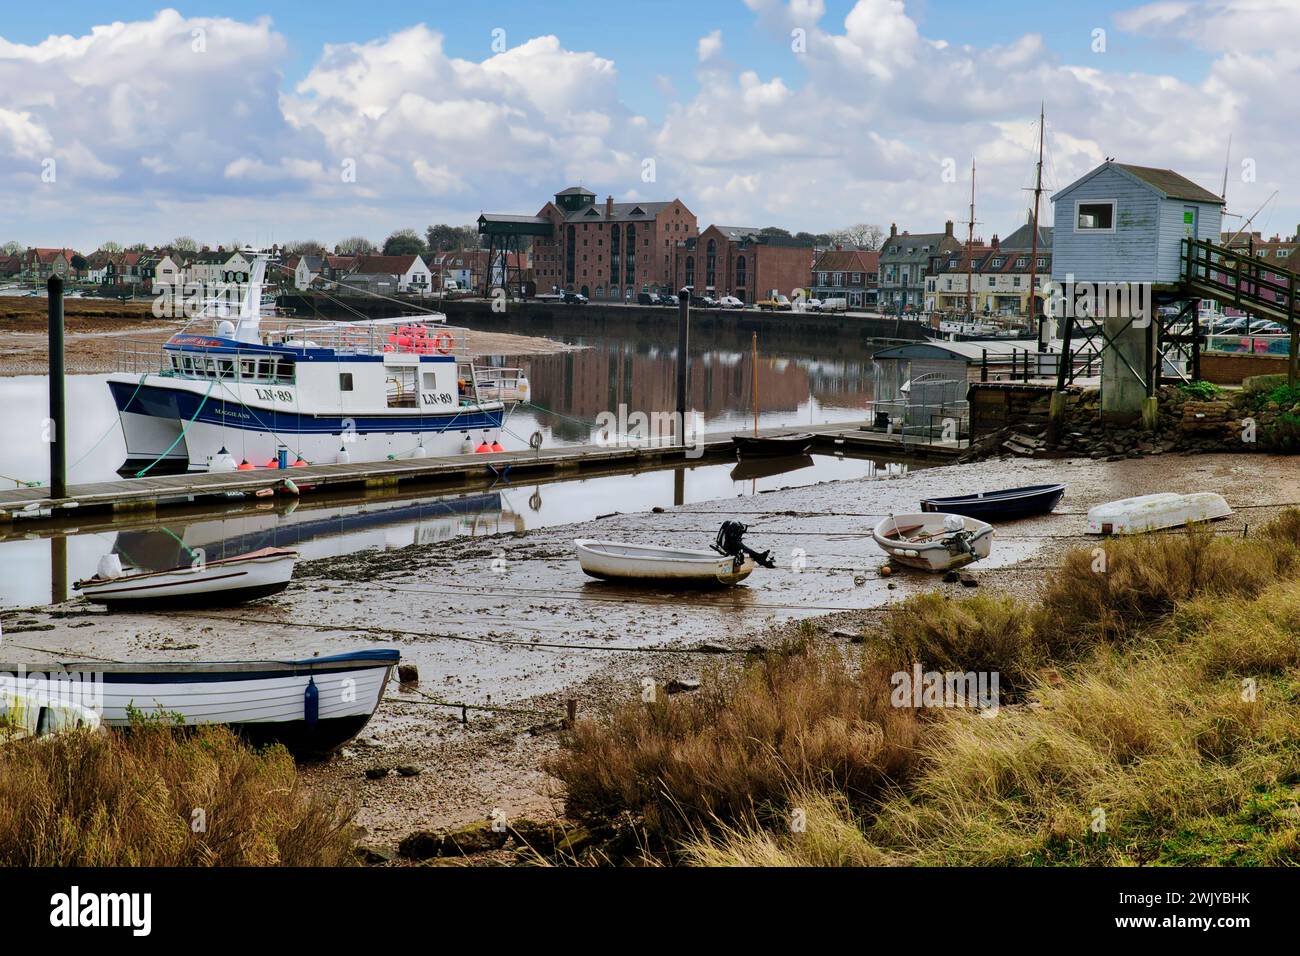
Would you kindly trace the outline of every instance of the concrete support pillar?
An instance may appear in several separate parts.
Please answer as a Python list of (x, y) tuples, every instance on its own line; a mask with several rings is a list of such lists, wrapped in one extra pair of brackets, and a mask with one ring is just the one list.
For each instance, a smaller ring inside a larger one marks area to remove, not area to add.
[(1147, 386), (1143, 378), (1149, 376), (1154, 366), (1154, 343), (1143, 320), (1139, 318), (1130, 323), (1126, 317), (1115, 316), (1104, 319), (1104, 330), (1111, 343), (1102, 353), (1102, 417), (1118, 422), (1133, 422), (1142, 415), (1148, 395)]

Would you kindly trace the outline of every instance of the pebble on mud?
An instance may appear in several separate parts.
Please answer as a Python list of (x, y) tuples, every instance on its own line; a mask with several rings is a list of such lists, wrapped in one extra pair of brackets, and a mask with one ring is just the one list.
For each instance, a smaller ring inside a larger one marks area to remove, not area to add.
[(391, 771), (392, 768), (377, 766), (368, 768), (364, 771), (364, 775), (367, 779), (376, 780), (387, 777)]
[(400, 663), (398, 669), (399, 683), (405, 685), (414, 685), (419, 683), (419, 676), (418, 667), (412, 663)]
[(420, 775), (421, 771), (420, 767), (413, 765), (400, 765), (395, 768), (396, 773), (402, 777), (412, 777)]

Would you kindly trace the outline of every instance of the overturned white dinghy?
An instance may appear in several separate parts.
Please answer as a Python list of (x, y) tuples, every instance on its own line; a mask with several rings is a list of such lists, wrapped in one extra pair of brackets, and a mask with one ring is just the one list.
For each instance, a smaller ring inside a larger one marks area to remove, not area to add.
[(92, 709), (76, 702), (62, 699), (57, 695), (29, 692), (12, 686), (0, 687), (0, 742), (31, 737), (44, 737), (80, 729), (97, 730), (100, 726), (100, 716)]
[(1089, 510), (1087, 518), (1087, 532), (1091, 534), (1132, 534), (1183, 526), (1189, 523), (1216, 520), (1232, 515), (1232, 510), (1220, 494), (1209, 492), (1198, 492), (1189, 494), (1159, 493), (1123, 499), (1102, 504)]
[(974, 518), (948, 513), (918, 513), (889, 516), (873, 529), (873, 539), (892, 561), (902, 565), (928, 571), (941, 572), (957, 568), (988, 556), (991, 549), (994, 528), (989, 524)]

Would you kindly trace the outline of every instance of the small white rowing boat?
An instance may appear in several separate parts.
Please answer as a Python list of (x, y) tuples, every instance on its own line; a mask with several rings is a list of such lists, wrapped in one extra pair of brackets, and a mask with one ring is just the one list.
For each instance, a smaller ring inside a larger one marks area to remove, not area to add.
[(573, 541), (581, 569), (594, 578), (702, 585), (715, 584), (729, 586), (745, 579), (756, 567), (754, 560), (746, 554), (742, 559), (716, 552), (583, 539)]
[[(81, 701), (80, 709), (102, 715), (102, 722), (109, 727), (129, 727), (134, 713), (171, 723), (177, 718), (183, 725), (224, 724), (254, 744), (281, 743), (297, 755), (327, 754), (359, 733), (377, 709), (390, 676), (400, 659), (398, 650), (371, 649), (356, 652), (294, 660), (127, 662), (94, 661), (62, 662), (39, 669), (28, 665), (0, 665), (0, 686), (17, 687), (33, 700)], [(51, 717), (56, 726), (65, 726), (75, 715)]]
[(100, 726), (100, 717), (94, 710), (75, 702), (8, 687), (0, 690), (0, 740), (8, 741), (30, 737), (43, 737), (79, 729), (97, 730)]
[(914, 513), (887, 517), (874, 528), (873, 537), (877, 545), (888, 554), (892, 562), (927, 571), (941, 572), (957, 568), (988, 556), (991, 549), (994, 527), (978, 519), (945, 513)]
[(1217, 520), (1231, 515), (1232, 511), (1222, 496), (1210, 491), (1189, 494), (1159, 493), (1123, 499), (1102, 504), (1090, 509), (1087, 516), (1087, 532), (1091, 534), (1125, 534), (1146, 532), (1181, 526), (1194, 522)]
[(251, 553), (158, 571), (123, 574), (114, 556), (108, 556), (94, 577), (77, 582), (74, 586), (87, 600), (119, 608), (163, 607), (181, 605), (194, 607), (236, 604), (277, 593), (288, 587), (298, 552), (289, 549), (267, 548)]

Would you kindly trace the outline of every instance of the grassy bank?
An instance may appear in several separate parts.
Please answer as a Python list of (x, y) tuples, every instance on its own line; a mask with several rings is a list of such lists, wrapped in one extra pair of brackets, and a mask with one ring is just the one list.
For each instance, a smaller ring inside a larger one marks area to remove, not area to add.
[(353, 840), (350, 809), (306, 790), (300, 782), (291, 756), (281, 747), (254, 752), (227, 729), (215, 725), (180, 734), (165, 726), (142, 724), (127, 732), (79, 732), (48, 738), (13, 741), (0, 747), (0, 866), (311, 866), (351, 864)]
[[(1300, 862), (1300, 582), (1300, 513), (1293, 510), (1245, 540), (1199, 531), (1118, 539), (1069, 553), (1033, 603), (986, 595), (960, 601), (927, 594), (900, 604), (852, 654), (806, 639), (739, 666), (707, 675), (700, 695), (627, 705), (607, 719), (578, 724), (551, 769), (566, 786), (570, 814), (595, 821), (619, 813), (637, 818), (646, 858), (705, 865), (1164, 864), (1276, 865)], [(999, 673), (1002, 706), (991, 716), (963, 708), (892, 706), (890, 675), (910, 670), (916, 661), (926, 670)]]

